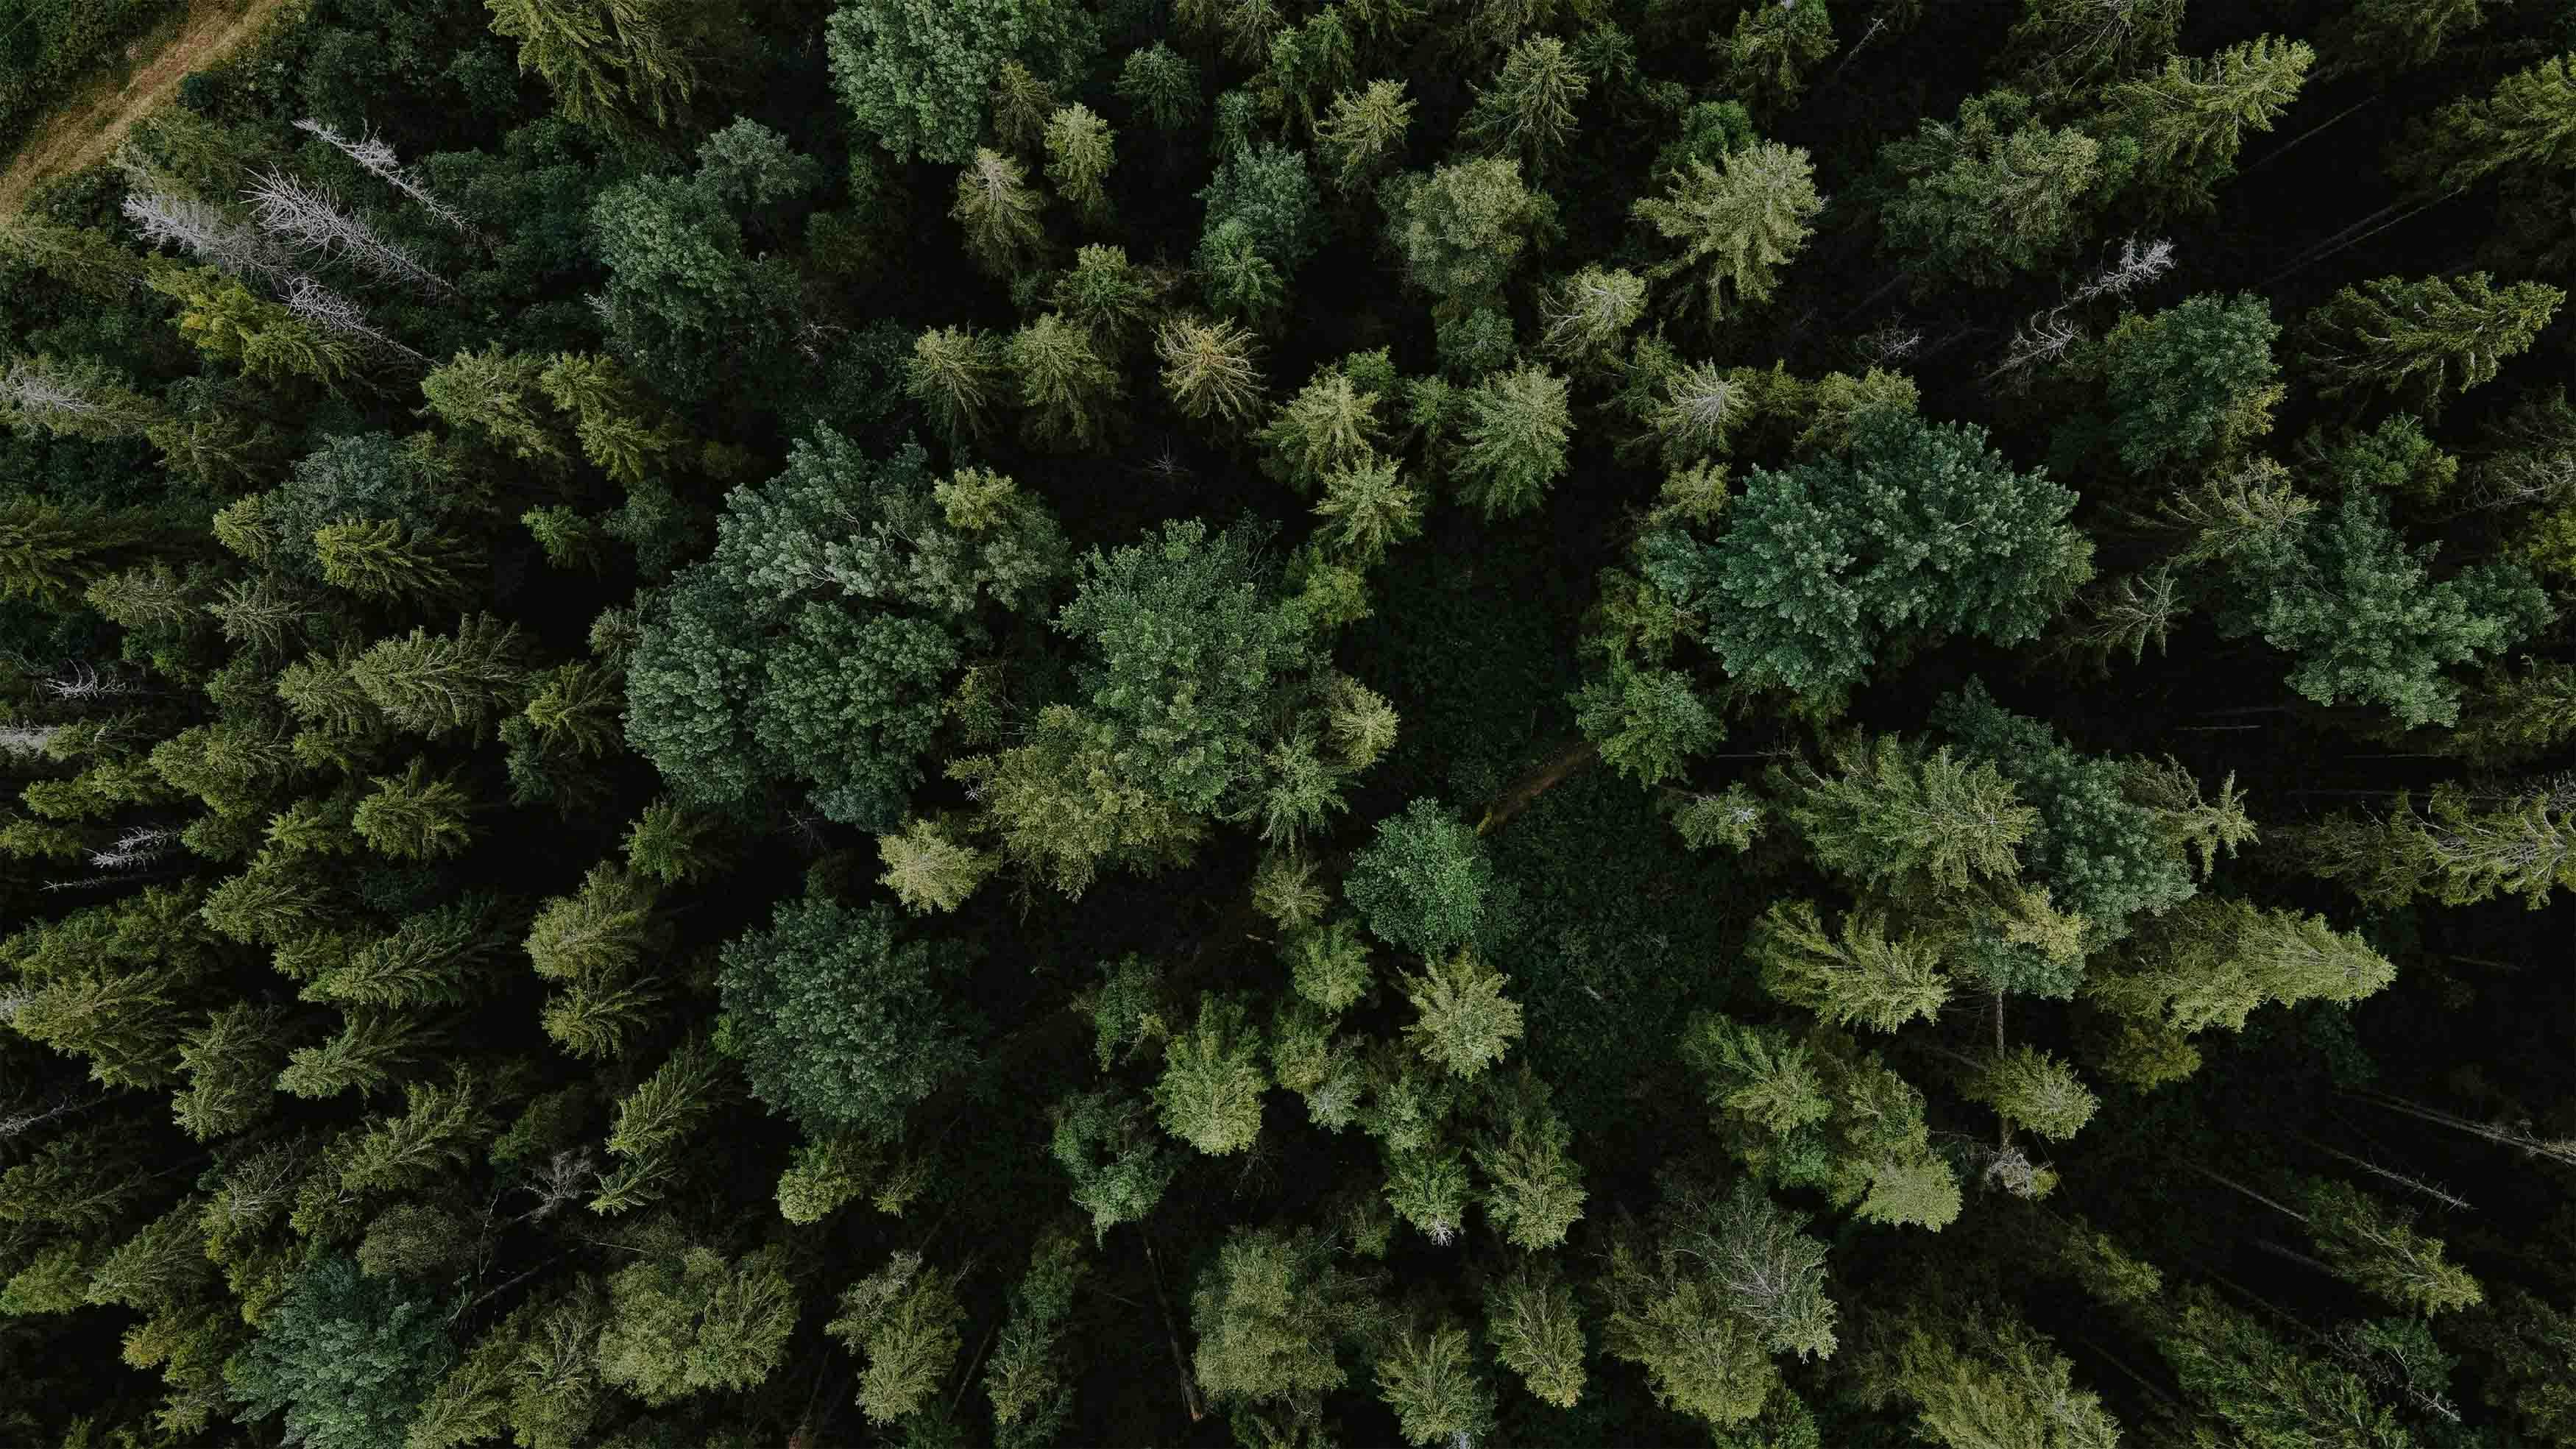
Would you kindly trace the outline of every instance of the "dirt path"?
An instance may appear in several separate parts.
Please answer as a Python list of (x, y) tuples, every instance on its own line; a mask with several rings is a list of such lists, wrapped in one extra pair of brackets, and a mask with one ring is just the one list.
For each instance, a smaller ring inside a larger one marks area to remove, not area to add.
[(0, 217), (15, 214), (33, 186), (44, 180), (77, 172), (108, 158), (134, 125), (171, 98), (186, 75), (211, 66), (247, 44), (288, 0), (193, 0), (179, 29), (117, 90), (96, 87), (36, 123), (27, 142), (0, 175)]

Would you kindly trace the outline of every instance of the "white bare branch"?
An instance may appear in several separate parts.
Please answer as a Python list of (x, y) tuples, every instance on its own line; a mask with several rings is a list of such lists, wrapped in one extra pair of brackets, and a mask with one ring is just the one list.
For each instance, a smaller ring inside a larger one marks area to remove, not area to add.
[(254, 220), (264, 232), (297, 252), (323, 258), (343, 257), (386, 279), (436, 293), (453, 292), (453, 287), (400, 247), (378, 235), (366, 221), (343, 207), (332, 191), (292, 176), (273, 172), (263, 173), (246, 195), (252, 206)]
[(392, 147), (373, 134), (352, 142), (326, 123), (308, 117), (295, 123), (297, 128), (315, 136), (339, 150), (366, 171), (402, 192), (431, 217), (455, 231), (471, 234), (472, 228), (462, 212), (435, 197), (414, 172), (402, 167)]
[(430, 359), (374, 327), (358, 302), (323, 285), (312, 277), (298, 274), (288, 286), (285, 304), (291, 313), (324, 328), (358, 338), (419, 364), (426, 365)]
[(148, 244), (173, 246), (234, 277), (273, 281), (283, 273), (283, 263), (266, 240), (255, 231), (232, 221), (221, 208), (199, 199), (159, 190), (139, 188), (128, 195), (121, 210)]

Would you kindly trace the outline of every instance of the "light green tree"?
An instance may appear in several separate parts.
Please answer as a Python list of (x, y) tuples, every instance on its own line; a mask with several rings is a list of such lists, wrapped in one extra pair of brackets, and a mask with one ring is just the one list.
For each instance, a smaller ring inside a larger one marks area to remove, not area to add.
[(2502, 363), (2528, 348), (2566, 298), (2563, 290), (2535, 281), (2496, 286), (2486, 272), (2475, 272), (2455, 277), (2429, 277), (2415, 281), (2390, 276), (2344, 288), (2306, 318), (2301, 329), (2303, 360), (2326, 396), (2372, 387), (2389, 390), (2429, 411), (2447, 394), (2463, 393), (2493, 379)]
[(1632, 213), (1681, 254), (1652, 268), (1648, 276), (1659, 280), (1679, 276), (1697, 279), (1694, 293), (1714, 321), (1770, 298), (1781, 269), (1797, 258), (1825, 201), (1813, 186), (1811, 165), (1806, 151), (1768, 142), (1729, 153), (1718, 167), (1696, 160), (1672, 178), (1665, 195), (1639, 198)]

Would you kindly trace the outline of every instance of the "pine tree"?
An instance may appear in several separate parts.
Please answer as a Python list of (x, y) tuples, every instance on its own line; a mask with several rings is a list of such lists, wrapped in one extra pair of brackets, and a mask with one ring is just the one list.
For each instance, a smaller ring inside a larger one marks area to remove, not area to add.
[(825, 1324), (825, 1333), (846, 1343), (867, 1363), (856, 1392), (856, 1400), (871, 1423), (890, 1423), (909, 1416), (943, 1385), (962, 1345), (957, 1325), (966, 1317), (949, 1276), (927, 1266), (917, 1252), (897, 1252), (882, 1269), (852, 1285), (841, 1295), (839, 1315)]
[(1055, 87), (1032, 72), (1018, 59), (1006, 59), (994, 73), (989, 97), (994, 135), (1009, 149), (1024, 153), (1037, 151), (1042, 146), (1048, 118), (1058, 110)]
[(1698, 295), (1713, 322), (1768, 299), (1776, 288), (1778, 275), (1804, 248), (1812, 219), (1823, 208), (1806, 151), (1766, 143), (1728, 154), (1720, 167), (1696, 160), (1673, 179), (1665, 195), (1636, 200), (1631, 212), (1667, 242), (1679, 245), (1680, 255), (1649, 270), (1650, 278), (1696, 277)]
[(608, 1278), (609, 1309), (597, 1340), (598, 1372), (606, 1382), (638, 1395), (647, 1405), (667, 1404), (692, 1393), (745, 1390), (763, 1382), (781, 1362), (800, 1309), (782, 1248), (764, 1248), (731, 1261), (709, 1248), (692, 1246), (678, 1253), (634, 1262)]
[(1726, 1309), (1712, 1269), (1685, 1267), (1691, 1260), (1676, 1252), (1652, 1253), (1631, 1239), (1614, 1240), (1603, 1286), (1610, 1310), (1601, 1337), (1606, 1351), (1641, 1367), (1658, 1402), (1723, 1430), (1755, 1418), (1777, 1381), (1777, 1372), (1750, 1324)]
[(1166, 392), (1185, 417), (1200, 421), (1212, 419), (1222, 428), (1232, 430), (1246, 426), (1266, 403), (1266, 391), (1258, 365), (1259, 345), (1250, 332), (1230, 321), (1175, 317), (1164, 322), (1155, 334), (1156, 353), (1162, 364), (1161, 379)]
[(1269, 1084), (1262, 1063), (1262, 1039), (1242, 1003), (1204, 993), (1194, 1023), (1165, 1044), (1163, 1070), (1152, 1091), (1164, 1129), (1204, 1153), (1220, 1156), (1249, 1149), (1260, 1133), (1262, 1118), (1261, 1094)]
[(2475, 272), (2454, 278), (2430, 277), (2414, 282), (2391, 276), (2344, 288), (2305, 319), (2303, 359), (2328, 397), (2364, 388), (2385, 388), (2430, 411), (2447, 394), (2463, 393), (2493, 379), (2503, 362), (2527, 349), (2566, 298), (2563, 290), (2533, 281), (2495, 287), (2487, 273)]
[(1263, 470), (1303, 494), (1313, 491), (1333, 472), (1362, 465), (1373, 457), (1383, 434), (1377, 411), (1380, 394), (1363, 388), (1343, 369), (1320, 370), (1296, 395), (1278, 406), (1270, 422), (1254, 435), (1265, 451)]
[(551, 899), (537, 914), (524, 944), (531, 962), (540, 976), (563, 983), (585, 978), (619, 977), (631, 973), (661, 946), (669, 929), (656, 910), (657, 894), (653, 886), (636, 875), (604, 862), (592, 866), (575, 895)]
[(1046, 247), (1041, 215), (1044, 200), (1027, 182), (1025, 168), (1016, 159), (988, 149), (978, 149), (959, 175), (950, 216), (963, 227), (968, 252), (986, 272), (1002, 278), (1035, 269)]
[(1005, 344), (1004, 357), (1017, 382), (1023, 413), (1023, 430), (1033, 445), (1056, 449), (1090, 449), (1099, 445), (1125, 388), (1121, 377), (1099, 354), (1086, 330), (1067, 321), (1062, 314), (1050, 311), (1013, 333)]
[(372, 1118), (339, 1168), (341, 1186), (348, 1192), (417, 1192), (445, 1173), (464, 1167), (477, 1158), (499, 1127), (487, 1089), (462, 1067), (445, 1084), (417, 1081), (404, 1083), (405, 1112), (397, 1116)]
[(1571, 1131), (1549, 1103), (1544, 1086), (1524, 1070), (1517, 1079), (1500, 1089), (1489, 1128), (1481, 1134), (1471, 1155), (1488, 1184), (1482, 1200), (1492, 1221), (1514, 1247), (1534, 1251), (1561, 1245), (1569, 1229), (1583, 1216), (1582, 1206), (1587, 1197), (1577, 1165), (1570, 1156)]
[(1755, 926), (1746, 951), (1762, 969), (1765, 987), (1777, 998), (1808, 1008), (1836, 1026), (1859, 1022), (1880, 1031), (1893, 1031), (1915, 1018), (1934, 1019), (1950, 995), (1950, 980), (1940, 971), (1941, 954), (1935, 945), (1910, 934), (1887, 935), (1885, 914), (1855, 910), (1843, 919), (1838, 933), (1828, 933), (1810, 901), (1775, 903)]
[(477, 804), (452, 775), (433, 775), (426, 757), (414, 756), (402, 776), (373, 778), (371, 791), (357, 806), (350, 823), (373, 850), (398, 859), (435, 859), (460, 853), (473, 839), (468, 820)]
[(1552, 284), (1540, 295), (1538, 348), (1554, 359), (1574, 368), (1615, 366), (1624, 347), (1627, 330), (1643, 316), (1646, 306), (1646, 282), (1632, 272), (1590, 264)]
[(115, 511), (80, 506), (66, 507), (23, 496), (0, 505), (0, 597), (23, 597), (61, 606), (72, 602), (92, 580), (127, 564), (138, 547), (150, 541), (158, 530), (141, 510)]
[(1480, 86), (1462, 131), (1482, 148), (1517, 157), (1532, 175), (1544, 175), (1551, 169), (1573, 137), (1576, 127), (1573, 108), (1586, 96), (1589, 84), (1560, 39), (1536, 36), (1515, 44), (1489, 86)]
[(1369, 456), (1351, 465), (1326, 473), (1315, 511), (1323, 521), (1317, 532), (1329, 545), (1364, 568), (1383, 561), (1388, 551), (1420, 534), (1423, 500), (1417, 491), (1403, 483), (1397, 461)]
[(518, 41), (519, 72), (541, 74), (567, 117), (612, 131), (670, 124), (697, 85), (696, 63), (686, 39), (669, 27), (680, 12), (632, 0), (487, 0), (493, 32)]
[(1561, 1277), (1523, 1261), (1508, 1274), (1491, 1279), (1484, 1292), (1485, 1329), (1500, 1361), (1518, 1375), (1534, 1398), (1558, 1408), (1571, 1408), (1580, 1400), (1586, 1380), (1584, 1337), (1574, 1293)]
[(1881, 209), (1882, 236), (1889, 250), (1911, 255), (1918, 277), (1958, 276), (1982, 285), (2000, 285), (2015, 272), (2034, 270), (2065, 254), (2081, 237), (2093, 213), (2123, 179), (2134, 158), (2071, 127), (2051, 128), (2033, 119), (2033, 102), (2016, 92), (1996, 90), (1967, 98), (1956, 122), (1926, 121), (1915, 136), (1887, 144), (1881, 160), (1903, 183), (1903, 191)]
[(369, 700), (399, 728), (434, 737), (461, 730), (479, 734), (518, 703), (527, 680), (516, 626), (484, 612), (463, 617), (452, 634), (434, 635), (419, 627), (402, 637), (383, 639), (368, 649), (351, 667), (352, 677)]
[(1326, 169), (1326, 179), (1343, 195), (1356, 194), (1401, 157), (1415, 108), (1401, 79), (1381, 79), (1337, 95), (1325, 116), (1315, 126), (1315, 142)]
[(1058, 110), (1048, 119), (1044, 133), (1047, 176), (1085, 224), (1096, 227), (1107, 225), (1109, 205), (1105, 182), (1115, 160), (1112, 133), (1104, 119), (1078, 103)]
[(1115, 1091), (1095, 1091), (1070, 1097), (1054, 1107), (1050, 1155), (1073, 1181), (1072, 1202), (1089, 1214), (1098, 1240), (1121, 1223), (1143, 1221), (1152, 1211), (1182, 1164), (1156, 1134), (1145, 1104)]
[(274, 1106), (276, 1075), (285, 1062), (287, 1022), (282, 1009), (237, 1000), (208, 1014), (203, 1024), (178, 1045), (178, 1066), (188, 1079), (187, 1089), (173, 1095), (174, 1116), (181, 1129), (201, 1142), (229, 1136), (253, 1125)]
[(389, 1008), (359, 1007), (346, 1014), (343, 1030), (324, 1044), (295, 1048), (277, 1079), (278, 1088), (299, 1098), (318, 1099), (353, 1090), (371, 1094), (389, 1084), (395, 1071), (425, 1061), (439, 1044), (434, 1028), (418, 1016)]
[(1204, 107), (1199, 69), (1194, 63), (1159, 40), (1151, 45), (1128, 53), (1114, 88), (1120, 99), (1144, 111), (1158, 131), (1175, 132), (1195, 122)]
[(2425, 1316), (2477, 1307), (2486, 1297), (2478, 1282), (2463, 1267), (2444, 1261), (2442, 1243), (2412, 1230), (2413, 1213), (2393, 1206), (2341, 1181), (2319, 1179), (2310, 1181), (2302, 1200), (2309, 1230), (2325, 1263), (2336, 1273), (2377, 1298)]
[(1759, 110), (1769, 114), (1794, 106), (1804, 89), (1807, 70), (1832, 54), (1837, 46), (1824, 0), (1785, 0), (1777, 5), (1760, 5), (1739, 13), (1731, 35), (1710, 37), (1710, 49), (1724, 66), (1728, 90), (1750, 98)]
[(2486, 98), (2459, 100), (2424, 117), (2391, 152), (2390, 169), (2401, 180), (2410, 180), (2424, 193), (2448, 195), (2499, 173), (2532, 174), (2563, 170), (2576, 153), (2576, 58), (2560, 54), (2503, 78)]
[(2056, 1142), (2071, 1138), (2094, 1115), (2099, 1102), (2069, 1067), (2043, 1051), (2025, 1045), (1981, 1063), (1966, 1087), (1967, 1094), (1994, 1107), (2006, 1121)]
[(1435, 315), (1460, 315), (1495, 298), (1526, 252), (1547, 244), (1557, 234), (1557, 208), (1548, 196), (1525, 185), (1518, 163), (1508, 158), (1488, 157), (1436, 167), (1428, 176), (1409, 172), (1389, 179), (1378, 188), (1381, 207), (1387, 216), (1387, 241), (1403, 262), (1407, 281), (1435, 298)]
[(1471, 1080), (1502, 1057), (1522, 1030), (1521, 1007), (1502, 994), (1507, 978), (1464, 947), (1451, 954), (1428, 961), (1422, 971), (1402, 977), (1405, 995), (1416, 1011), (1416, 1020), (1405, 1028), (1406, 1039), (1429, 1060), (1460, 1079)]
[(490, 897), (469, 897), (405, 917), (391, 934), (374, 938), (348, 951), (344, 960), (312, 979), (302, 993), (313, 1000), (383, 1006), (460, 1004), (480, 989), (485, 974), (508, 955), (513, 942), (503, 926), (500, 912)]
[(906, 370), (905, 392), (927, 410), (933, 422), (954, 442), (983, 437), (989, 430), (996, 386), (1004, 364), (1001, 340), (967, 326), (928, 329), (917, 336)]
[(621, 681), (610, 669), (584, 661), (558, 666), (539, 675), (522, 714), (546, 745), (590, 758), (615, 754), (623, 745), (621, 719), (626, 703)]
[(1953, 889), (1964, 888), (1973, 877), (2011, 877), (2019, 867), (2017, 848), (2039, 822), (2038, 812), (2019, 801), (2012, 785), (1989, 763), (1954, 760), (1945, 745), (1928, 753), (1892, 735), (1874, 741), (1854, 740), (1834, 750), (1835, 777), (1803, 769), (1789, 779), (1798, 789), (1784, 809), (1824, 868), (1873, 884), (1893, 883), (1918, 875)]
[(1571, 413), (1567, 380), (1535, 365), (1523, 365), (1466, 393), (1463, 445), (1454, 467), (1462, 499), (1491, 519), (1515, 516), (1536, 509), (1567, 466)]
[(2212, 211), (2216, 186), (2230, 177), (2247, 131), (2266, 132), (2295, 99), (2316, 53), (2303, 43), (2266, 36), (2230, 47), (2207, 59), (2168, 57), (2159, 73), (2110, 88), (2105, 126), (2113, 133), (2136, 139), (2139, 169), (2178, 210)]
[(455, 428), (474, 428), (518, 458), (552, 470), (568, 462), (567, 449), (549, 420), (532, 405), (540, 390), (540, 379), (549, 367), (546, 359), (534, 355), (505, 353), (496, 345), (484, 353), (462, 352), (424, 377), (421, 387), (430, 411)]
[(1399, 1430), (1410, 1444), (1474, 1444), (1493, 1429), (1495, 1418), (1494, 1393), (1477, 1369), (1467, 1330), (1457, 1323), (1414, 1324), (1400, 1331), (1375, 1366), (1380, 1395), (1396, 1414)]
[(1090, 1269), (1074, 1236), (1057, 1229), (1043, 1235), (1031, 1252), (1028, 1268), (1011, 1292), (1011, 1314), (1001, 1329), (982, 1380), (993, 1410), (997, 1449), (1013, 1449), (1055, 1442), (1073, 1403), (1064, 1354), (1075, 1292)]
[(1234, 1226), (1193, 1289), (1190, 1318), (1197, 1341), (1191, 1361), (1198, 1388), (1220, 1402), (1259, 1403), (1310, 1399), (1342, 1386), (1346, 1376), (1335, 1355), (1336, 1341), (1365, 1322), (1362, 1287), (1334, 1263), (1328, 1245), (1310, 1234)]

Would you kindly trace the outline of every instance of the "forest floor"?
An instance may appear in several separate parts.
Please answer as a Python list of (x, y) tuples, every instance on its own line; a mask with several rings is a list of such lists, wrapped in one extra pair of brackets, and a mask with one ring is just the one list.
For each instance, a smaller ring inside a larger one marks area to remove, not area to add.
[(0, 178), (0, 217), (14, 215), (34, 188), (47, 179), (73, 174), (108, 158), (134, 125), (173, 98), (185, 76), (220, 62), (249, 43), (289, 0), (193, 0), (175, 25), (161, 25), (126, 48), (127, 74), (102, 78), (39, 120)]

